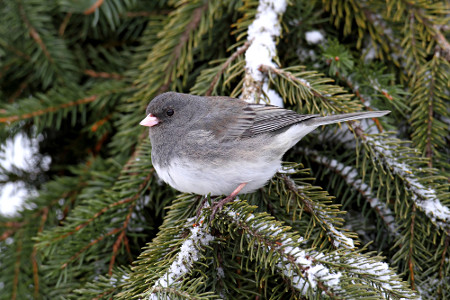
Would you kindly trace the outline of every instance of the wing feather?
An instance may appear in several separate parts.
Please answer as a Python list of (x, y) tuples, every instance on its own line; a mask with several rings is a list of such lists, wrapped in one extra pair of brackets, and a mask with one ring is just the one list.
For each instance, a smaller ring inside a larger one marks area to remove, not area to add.
[[(215, 114), (208, 115), (209, 122), (203, 118), (202, 122), (212, 123), (206, 126), (216, 137), (226, 139), (249, 138), (257, 135), (276, 131), (297, 123), (316, 117), (317, 115), (300, 115), (293, 111), (281, 108), (276, 106), (263, 104), (250, 104), (238, 99), (220, 96), (216, 97), (206, 97), (211, 101), (216, 102), (222, 109)], [(239, 105), (232, 103), (234, 101), (238, 101)]]

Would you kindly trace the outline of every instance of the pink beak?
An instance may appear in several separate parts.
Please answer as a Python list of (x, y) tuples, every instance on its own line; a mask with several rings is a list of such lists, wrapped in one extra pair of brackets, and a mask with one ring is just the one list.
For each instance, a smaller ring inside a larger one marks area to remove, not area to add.
[(151, 127), (159, 123), (159, 119), (151, 114), (150, 114), (138, 124), (141, 124), (139, 125)]

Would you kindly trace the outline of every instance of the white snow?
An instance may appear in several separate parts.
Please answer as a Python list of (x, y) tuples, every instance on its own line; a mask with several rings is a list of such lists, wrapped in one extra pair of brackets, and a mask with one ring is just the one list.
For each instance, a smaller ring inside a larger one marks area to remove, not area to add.
[[(203, 217), (195, 227), (192, 227), (192, 223), (188, 222), (187, 226), (190, 226), (190, 235), (182, 244), (179, 252), (167, 271), (157, 280), (153, 287), (169, 287), (177, 283), (180, 278), (190, 272), (194, 264), (200, 257), (201, 250), (215, 239), (208, 231), (206, 226), (203, 228), (204, 218)], [(153, 293), (151, 288), (148, 299), (157, 300), (157, 296)]]
[(347, 184), (363, 194), (365, 199), (369, 202), (370, 206), (376, 211), (386, 224), (387, 228), (393, 235), (398, 236), (399, 232), (393, 216), (395, 215), (388, 206), (373, 195), (372, 190), (367, 184), (363, 183), (361, 179), (356, 179), (358, 176), (358, 171), (354, 168), (350, 166), (346, 166), (342, 163), (334, 159), (333, 159), (318, 155), (318, 153), (311, 151), (307, 151), (309, 155), (314, 161), (327, 165), (328, 168), (341, 174)]
[(405, 180), (408, 185), (407, 188), (411, 193), (411, 198), (420, 209), (436, 224), (445, 230), (448, 228), (450, 221), (450, 209), (442, 204), (437, 197), (436, 191), (433, 189), (422, 185), (410, 169), (405, 163), (399, 161), (393, 154), (389, 147), (381, 144), (381, 142), (372, 137), (366, 136), (366, 142), (372, 145), (375, 152), (381, 161), (385, 162), (392, 172)]
[[(295, 245), (305, 240), (300, 236), (296, 241), (284, 234), (280, 240), (278, 235), (283, 232), (283, 228), (273, 224), (267, 229), (267, 225), (263, 225), (257, 228), (248, 222), (256, 217), (253, 213), (246, 216), (244, 213), (237, 213), (226, 207), (225, 211), (237, 224), (246, 223), (251, 226), (251, 230), (255, 231), (258, 236), (266, 238), (270, 240), (279, 240), (279, 245), (277, 246), (279, 252), (283, 253), (275, 266), (288, 278), (292, 279), (292, 285), (304, 295), (306, 295), (309, 289), (314, 289), (318, 282), (322, 282), (324, 285), (333, 290), (338, 290), (339, 288), (341, 273), (330, 269), (316, 260), (324, 256), (314, 251), (307, 252)], [(298, 274), (296, 271), (299, 267), (302, 271), (302, 274)], [(267, 251), (272, 250), (268, 246)], [(293, 266), (293, 262), (299, 266)], [(270, 229), (270, 231), (265, 230)]]
[(323, 41), (324, 40), (324, 36), (320, 31), (316, 30), (314, 30), (306, 32), (305, 37), (308, 44), (317, 44)]
[[(250, 76), (253, 81), (267, 83), (267, 79), (259, 69), (261, 65), (276, 67), (276, 65), (272, 60), (276, 55), (275, 37), (279, 36), (281, 32), (281, 28), (279, 19), (286, 9), (287, 5), (287, 1), (281, 0), (260, 0), (258, 5), (256, 17), (252, 23), (248, 28), (248, 39), (251, 43), (250, 47), (246, 50), (245, 55), (246, 67), (245, 65), (246, 76)], [(283, 102), (279, 96), (275, 91), (269, 90), (266, 86), (266, 91), (272, 104), (277, 105), (283, 107)], [(248, 84), (244, 83), (243, 99), (247, 101), (254, 101), (253, 92), (255, 87), (250, 87)], [(247, 94), (245, 91), (247, 88)], [(274, 102), (272, 103), (272, 98)]]
[(269, 99), (269, 103), (273, 105), (275, 105), (279, 107), (284, 107), (284, 102), (280, 95), (275, 91), (271, 89), (269, 89), (268, 84), (266, 81), (263, 85), (263, 90), (266, 94)]
[[(39, 150), (38, 143), (43, 139), (43, 135), (38, 135), (37, 138), (29, 139), (25, 134), (19, 133), (12, 138), (7, 139), (5, 143), (0, 146), (0, 165), (10, 172), (13, 166), (31, 172), (35, 171), (35, 167), (36, 158), (39, 154)], [(27, 188), (24, 182), (19, 181), (17, 182), (9, 182), (0, 187), (0, 214), (11, 216), (15, 215), (16, 211), (22, 206), (25, 199), (31, 196), (37, 195), (37, 191), (34, 189)], [(51, 160), (50, 156), (45, 156), (42, 160), (41, 169), (48, 170)], [(0, 176), (0, 180), (7, 180), (2, 176)]]
[[(327, 233), (333, 240), (333, 244), (336, 248), (341, 247), (347, 249), (353, 249), (355, 248), (353, 240), (335, 228), (329, 220), (333, 219), (319, 208), (317, 210), (315, 206), (310, 207), (313, 209), (315, 213), (322, 223), (327, 229)], [(295, 186), (298, 190), (302, 190), (290, 177), (291, 184)]]

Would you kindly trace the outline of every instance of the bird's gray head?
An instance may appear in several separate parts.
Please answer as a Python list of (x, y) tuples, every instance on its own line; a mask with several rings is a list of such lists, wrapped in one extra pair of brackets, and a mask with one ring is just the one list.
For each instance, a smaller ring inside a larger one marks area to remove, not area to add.
[(192, 95), (173, 92), (168, 92), (156, 96), (149, 104), (146, 110), (147, 117), (139, 123), (142, 125), (150, 127), (150, 136), (163, 132), (167, 132), (169, 128), (179, 128), (177, 132), (183, 131), (196, 115), (201, 111), (205, 110), (205, 100), (201, 97)]

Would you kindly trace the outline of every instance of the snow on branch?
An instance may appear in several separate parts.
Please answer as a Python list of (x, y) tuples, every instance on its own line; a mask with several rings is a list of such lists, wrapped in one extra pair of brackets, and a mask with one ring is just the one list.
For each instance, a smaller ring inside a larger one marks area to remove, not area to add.
[(431, 220), (434, 223), (445, 231), (450, 231), (450, 209), (442, 204), (437, 197), (437, 193), (434, 189), (427, 187), (420, 183), (410, 166), (400, 161), (395, 155), (393, 151), (388, 145), (384, 144), (375, 136), (365, 136), (364, 141), (370, 145), (378, 159), (388, 166), (391, 171), (396, 175), (402, 178), (406, 183), (405, 187), (411, 194), (411, 199)]
[(282, 0), (278, 1), (274, 0), (260, 0), (258, 5), (256, 17), (252, 23), (248, 28), (248, 41), (252, 43), (245, 53), (246, 67), (245, 65), (246, 74), (244, 79), (244, 83), (242, 97), (245, 101), (252, 102), (258, 100), (261, 93), (261, 88), (265, 92), (269, 99), (271, 104), (283, 106), (283, 102), (280, 96), (274, 91), (268, 88), (267, 78), (259, 69), (261, 65), (276, 66), (272, 60), (276, 55), (275, 37), (279, 36), (281, 32), (280, 18), (286, 9), (287, 1)]
[(341, 272), (333, 270), (315, 259), (325, 256), (323, 254), (313, 251), (306, 251), (300, 248), (298, 244), (304, 241), (303, 237), (295, 236), (286, 232), (287, 228), (267, 219), (263, 219), (260, 215), (244, 212), (243, 208), (231, 209), (227, 207), (223, 212), (239, 227), (243, 229), (246, 237), (249, 242), (255, 241), (265, 247), (267, 253), (273, 251), (280, 255), (268, 255), (275, 259), (274, 265), (283, 275), (290, 280), (293, 287), (303, 295), (308, 295), (309, 292), (315, 292), (318, 288), (331, 297), (335, 297), (334, 292), (340, 290), (340, 282)]
[(215, 239), (210, 233), (208, 227), (203, 225), (204, 218), (202, 217), (199, 222), (199, 223), (192, 227), (192, 223), (189, 221), (190, 230), (190, 234), (186, 240), (182, 244), (179, 252), (166, 272), (158, 279), (150, 290), (150, 294), (147, 299), (154, 300), (158, 299), (155, 293), (159, 292), (163, 288), (174, 286), (181, 279), (187, 274), (189, 274), (193, 268), (196, 261), (198, 261), (201, 256), (201, 250)]
[(333, 253), (322, 258), (318, 257), (314, 258), (318, 261), (332, 264), (334, 263), (343, 267), (346, 276), (352, 278), (351, 285), (361, 283), (371, 285), (374, 289), (378, 291), (379, 296), (383, 295), (382, 299), (391, 299), (391, 296), (395, 296), (395, 299), (421, 299), (413, 291), (409, 290), (404, 282), (390, 269), (388, 263), (376, 260), (379, 258), (369, 258), (363, 255), (356, 253), (352, 256), (350, 252), (344, 255), (338, 253)]
[(394, 218), (394, 213), (385, 203), (381, 201), (374, 195), (370, 186), (366, 184), (358, 177), (359, 175), (357, 169), (353, 167), (344, 165), (344, 164), (334, 159), (319, 155), (317, 151), (310, 151), (306, 149), (302, 149), (314, 162), (325, 165), (330, 170), (340, 175), (344, 179), (346, 183), (361, 194), (368, 201), (370, 205), (378, 214), (384, 222), (390, 233), (397, 237), (400, 235), (398, 228)]
[(304, 193), (302, 192), (302, 188), (297, 185), (294, 180), (285, 174), (280, 174), (289, 189), (299, 196), (308, 208), (309, 212), (315, 216), (329, 236), (333, 241), (333, 246), (337, 248), (341, 247), (345, 249), (354, 249), (355, 247), (353, 239), (350, 238), (340, 231), (336, 229), (332, 223), (333, 218), (328, 214), (320, 207), (313, 201)]

